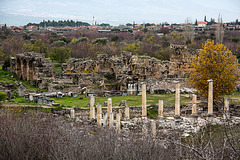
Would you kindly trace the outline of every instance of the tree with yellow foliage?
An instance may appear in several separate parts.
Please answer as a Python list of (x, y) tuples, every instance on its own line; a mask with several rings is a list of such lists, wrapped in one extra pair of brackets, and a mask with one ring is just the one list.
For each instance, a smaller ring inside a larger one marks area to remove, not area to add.
[(208, 41), (203, 45), (203, 49), (200, 50), (200, 54), (196, 55), (193, 59), (191, 72), (189, 77), (189, 81), (192, 85), (192, 86), (196, 88), (198, 92), (206, 97), (208, 97), (208, 81), (206, 80), (212, 79), (213, 81), (213, 91), (214, 99), (217, 100), (222, 96), (231, 94), (234, 90), (237, 81), (240, 77), (238, 66), (236, 58), (227, 47), (222, 44), (214, 44), (214, 41)]

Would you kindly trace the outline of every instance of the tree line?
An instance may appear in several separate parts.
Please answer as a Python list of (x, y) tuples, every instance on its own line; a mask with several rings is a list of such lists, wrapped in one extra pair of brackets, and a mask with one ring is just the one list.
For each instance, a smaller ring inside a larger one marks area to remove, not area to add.
[[(86, 30), (69, 31), (61, 34), (49, 31), (48, 32), (44, 32), (24, 33), (26, 32), (15, 33), (5, 27), (0, 30), (0, 57), (3, 61), (8, 57), (13, 56), (18, 53), (34, 51), (40, 53), (44, 53), (46, 57), (50, 57), (52, 53), (60, 52), (61, 53), (66, 53), (70, 56), (64, 56), (63, 57), (82, 58), (89, 58), (93, 59), (97, 57), (97, 54), (118, 55), (123, 51), (129, 51), (136, 55), (141, 55), (153, 57), (162, 60), (169, 60), (170, 50), (170, 43), (174, 44), (187, 45), (189, 49), (195, 50), (200, 49), (207, 39), (216, 40), (218, 35), (214, 30), (204, 31), (199, 31), (197, 32), (190, 29), (182, 32), (172, 31), (165, 27), (160, 30), (162, 34), (161, 36), (154, 32), (141, 30), (133, 33), (125, 32), (119, 32), (99, 33), (98, 31)], [(237, 31), (225, 31), (224, 35), (221, 36), (224, 43), (232, 52), (236, 54), (238, 59), (240, 59), (240, 43), (239, 45), (240, 37), (240, 33)], [(52, 56), (53, 57), (61, 57), (63, 56)], [(63, 62), (66, 60), (57, 60)], [(57, 49), (54, 47), (62, 47)]]
[(67, 20), (61, 20), (57, 21), (51, 20), (53, 21), (47, 20), (48, 21), (43, 20), (42, 22), (38, 23), (29, 23), (25, 26), (32, 26), (30, 25), (36, 26), (43, 27), (47, 26), (46, 27), (52, 26), (50, 27), (63, 27), (67, 26), (74, 27), (85, 26), (89, 26), (90, 24), (86, 22), (79, 21)]

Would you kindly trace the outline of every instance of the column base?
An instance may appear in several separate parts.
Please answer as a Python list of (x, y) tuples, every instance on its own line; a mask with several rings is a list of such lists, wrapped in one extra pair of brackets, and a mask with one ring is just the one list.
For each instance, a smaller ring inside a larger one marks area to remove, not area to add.
[(208, 121), (213, 121), (214, 115), (212, 114), (208, 114), (207, 113), (206, 118)]
[(191, 117), (194, 118), (198, 118), (198, 115), (196, 114), (191, 114)]
[(129, 118), (124, 118), (125, 121), (129, 121), (131, 119)]
[(143, 116), (142, 119), (145, 120), (147, 119), (147, 116)]
[(181, 120), (181, 116), (179, 115), (174, 115), (174, 118), (179, 120), (180, 118)]
[(214, 115), (212, 114), (207, 114), (206, 117), (214, 117)]
[(230, 114), (229, 111), (225, 111), (223, 114), (223, 119), (225, 119), (225, 120), (230, 118)]
[(162, 120), (160, 119), (164, 119), (164, 116), (158, 116), (157, 119)]

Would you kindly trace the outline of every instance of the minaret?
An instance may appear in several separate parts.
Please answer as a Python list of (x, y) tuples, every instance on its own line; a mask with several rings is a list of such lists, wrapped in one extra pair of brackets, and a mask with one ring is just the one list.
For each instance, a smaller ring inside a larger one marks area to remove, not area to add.
[(94, 16), (93, 15), (93, 20), (92, 25), (96, 25), (95, 22)]
[(133, 21), (133, 28), (135, 28), (135, 21)]

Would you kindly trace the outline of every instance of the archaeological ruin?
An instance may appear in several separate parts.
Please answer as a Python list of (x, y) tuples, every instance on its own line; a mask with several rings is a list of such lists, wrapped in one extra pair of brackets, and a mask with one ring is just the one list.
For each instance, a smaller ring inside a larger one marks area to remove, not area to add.
[(43, 54), (31, 52), (29, 52), (25, 53), (17, 54), (16, 57), (11, 57), (10, 62), (10, 70), (13, 74), (14, 73), (20, 78), (24, 80), (28, 80), (35, 81), (39, 85), (43, 83), (53, 76), (53, 67), (51, 63), (45, 59)]
[(48, 88), (49, 91), (53, 92), (55, 91), (83, 93), (84, 92), (91, 93), (97, 96), (122, 95), (141, 95), (141, 83), (145, 82), (147, 86), (147, 90), (151, 93), (156, 92), (160, 92), (160, 93), (169, 88), (174, 88), (174, 81), (180, 81), (182, 87), (189, 87), (186, 78), (188, 76), (190, 69), (190, 64), (195, 53), (198, 53), (190, 50), (184, 45), (172, 45), (169, 47), (171, 48), (170, 61), (163, 61), (153, 58), (145, 56), (140, 56), (132, 55), (132, 53), (124, 52), (119, 56), (109, 56), (101, 54), (97, 56), (97, 60), (85, 59), (73, 59), (66, 63), (61, 64), (62, 73), (54, 73), (54, 64), (44, 58), (44, 54), (30, 52), (26, 53), (17, 54), (16, 57), (12, 57), (10, 63), (10, 71), (17, 74), (18, 77), (24, 80), (28, 80), (35, 81), (37, 86), (40, 88)]

